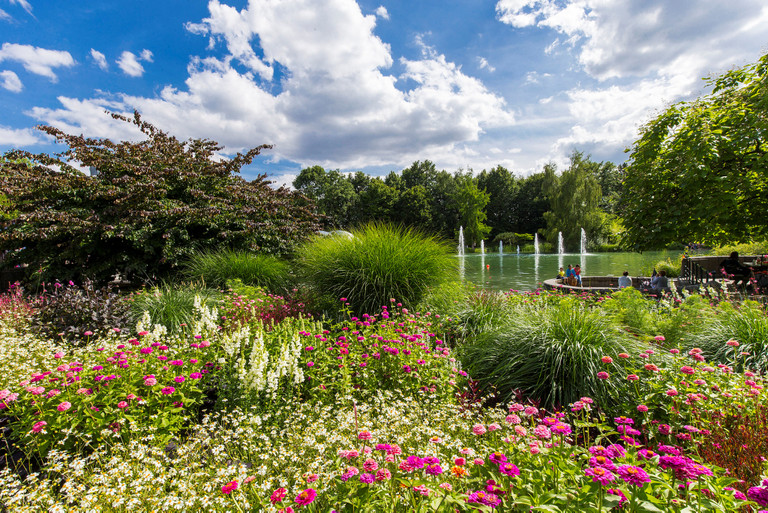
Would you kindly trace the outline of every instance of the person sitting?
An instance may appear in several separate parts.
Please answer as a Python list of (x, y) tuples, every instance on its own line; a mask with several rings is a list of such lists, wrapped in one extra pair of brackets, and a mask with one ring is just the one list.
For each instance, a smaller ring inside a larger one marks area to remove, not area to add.
[(565, 283), (572, 286), (576, 284), (576, 280), (574, 274), (574, 270), (571, 264), (568, 264), (567, 269), (565, 272)]
[(739, 260), (739, 256), (737, 251), (733, 251), (727, 259), (723, 260), (720, 264), (721, 272), (727, 277), (734, 280), (734, 285), (738, 286), (740, 284), (745, 287), (752, 277), (752, 269), (742, 264)]
[(563, 267), (560, 267), (558, 272), (557, 275), (557, 279), (560, 280), (564, 279), (565, 277), (565, 272)]
[(623, 288), (632, 287), (632, 281), (628, 274), (628, 271), (624, 271), (622, 276), (619, 278), (618, 282), (618, 286), (620, 289)]
[(669, 283), (668, 279), (666, 275), (666, 270), (661, 270), (651, 281), (651, 287), (653, 291), (659, 293), (669, 289)]
[(582, 286), (581, 270), (580, 265), (576, 265), (574, 268), (574, 276), (578, 284), (578, 286)]

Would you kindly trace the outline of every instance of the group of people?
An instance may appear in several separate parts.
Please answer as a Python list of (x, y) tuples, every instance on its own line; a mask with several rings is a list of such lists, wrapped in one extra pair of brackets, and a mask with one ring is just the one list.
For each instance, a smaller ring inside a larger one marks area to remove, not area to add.
[(565, 271), (563, 267), (560, 267), (557, 278), (563, 280), (563, 282), (569, 285), (576, 286), (582, 286), (581, 269), (580, 265), (572, 266), (570, 263)]

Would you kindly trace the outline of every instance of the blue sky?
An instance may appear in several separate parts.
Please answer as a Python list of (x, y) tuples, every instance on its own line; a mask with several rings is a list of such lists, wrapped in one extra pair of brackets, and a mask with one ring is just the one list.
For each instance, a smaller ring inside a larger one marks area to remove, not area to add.
[(417, 160), (431, 159), (441, 170), (488, 169), (499, 164), (522, 175), (540, 170), (547, 161), (563, 166), (572, 150), (584, 151), (597, 160), (625, 161), (625, 150), (637, 137), (639, 127), (664, 106), (705, 93), (701, 78), (752, 62), (768, 50), (768, 7), (764, 0), (494, 0), (252, 0), (196, 2), (177, 0), (112, 2), (32, 0), (0, 0), (0, 152), (19, 147), (36, 152), (61, 151), (34, 126), (47, 123), (73, 133), (118, 140), (138, 138), (129, 125), (115, 123), (103, 111), (130, 113), (136, 108), (148, 121), (182, 139), (208, 137), (224, 145), (223, 157), (263, 144), (275, 145), (243, 173), (249, 179), (264, 171), (278, 183), (290, 182), (302, 168), (317, 164), (327, 168), (381, 174), (400, 170)]

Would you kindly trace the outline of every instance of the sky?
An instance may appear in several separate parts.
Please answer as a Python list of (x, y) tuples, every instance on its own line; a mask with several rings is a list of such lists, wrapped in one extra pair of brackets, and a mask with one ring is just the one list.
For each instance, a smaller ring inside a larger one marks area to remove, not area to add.
[(379, 175), (401, 170), (417, 160), (432, 160), (438, 169), (479, 171), (500, 165), (524, 177), (552, 161), (563, 170), (572, 151), (581, 151), (598, 161), (624, 162), (641, 126), (670, 104), (707, 94), (705, 78), (754, 62), (768, 50), (768, 4), (763, 0), (217, 0), (104, 1), (0, 0), (0, 153), (15, 148), (48, 153), (64, 150), (34, 126), (51, 125), (70, 133), (116, 140), (140, 140), (140, 135), (130, 124), (116, 122), (104, 112), (140, 113), (145, 120), (181, 139), (204, 138), (220, 142), (224, 158), (263, 144), (274, 145), (241, 172), (249, 180), (264, 172), (277, 184), (290, 183), (303, 168), (314, 166)]

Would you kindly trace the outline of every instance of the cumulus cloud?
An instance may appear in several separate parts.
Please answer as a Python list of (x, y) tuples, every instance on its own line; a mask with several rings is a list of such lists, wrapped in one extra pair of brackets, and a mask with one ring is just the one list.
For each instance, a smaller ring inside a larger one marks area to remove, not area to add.
[(0, 72), (0, 86), (9, 91), (14, 92), (21, 92), (23, 88), (23, 84), (17, 75), (12, 71), (6, 70)]
[[(395, 62), (390, 47), (374, 34), (377, 15), (363, 15), (355, 0), (330, 0), (320, 3), (309, 0), (251, 0), (246, 8), (239, 10), (215, 0), (209, 2), (210, 16), (185, 28), (226, 48), (226, 55), (192, 58), (188, 67), (189, 76), (183, 90), (167, 86), (154, 98), (121, 95), (108, 101), (116, 102), (112, 110), (127, 112), (136, 109), (157, 126), (170, 129), (179, 137), (209, 137), (220, 141), (230, 153), (266, 143), (276, 145), (267, 154), (294, 162), (344, 169), (378, 165), (407, 164), (426, 155), (439, 155), (461, 150), (464, 143), (477, 141), (485, 130), (512, 125), (515, 121), (504, 100), (435, 49), (424, 45), (421, 59), (397, 59), (398, 72), (392, 73)], [(34, 109), (32, 114), (40, 119), (87, 133), (117, 138), (113, 125), (102, 120), (106, 99), (79, 100), (61, 97), (62, 109)]]
[(390, 16), (387, 10), (384, 6), (379, 6), (376, 10), (375, 12), (378, 17), (383, 19), (385, 20), (389, 20)]
[(143, 75), (145, 71), (140, 61), (153, 62), (153, 55), (151, 51), (144, 49), (138, 57), (133, 53), (129, 51), (124, 51), (116, 62), (119, 68), (127, 75), (133, 77), (139, 77)]
[(0, 145), (9, 147), (20, 148), (36, 144), (42, 141), (42, 139), (36, 131), (28, 128), (22, 129), (14, 129), (0, 125)]
[(65, 51), (49, 50), (29, 45), (23, 45), (12, 43), (4, 43), (0, 49), (0, 62), (7, 61), (13, 61), (21, 63), (24, 68), (29, 72), (49, 78), (53, 83), (59, 79), (52, 69), (59, 67), (70, 67), (75, 65), (75, 61), (69, 53)]
[(93, 59), (99, 68), (103, 70), (103, 71), (107, 71), (109, 66), (106, 58), (104, 54), (94, 49), (91, 49), (90, 54)]

